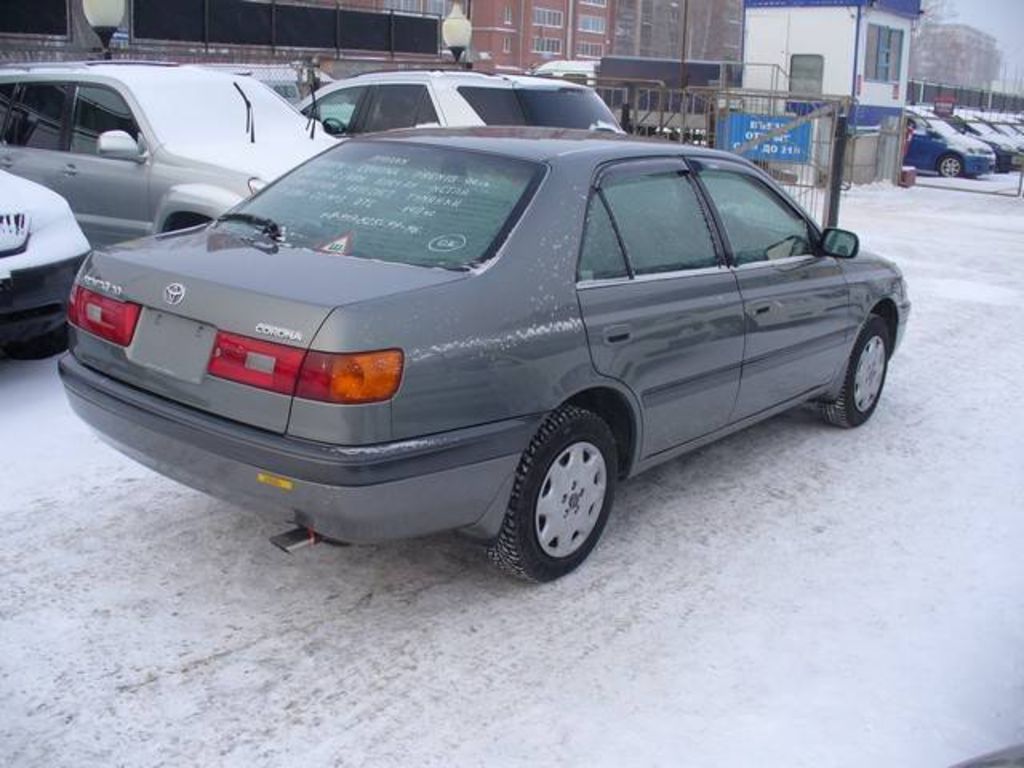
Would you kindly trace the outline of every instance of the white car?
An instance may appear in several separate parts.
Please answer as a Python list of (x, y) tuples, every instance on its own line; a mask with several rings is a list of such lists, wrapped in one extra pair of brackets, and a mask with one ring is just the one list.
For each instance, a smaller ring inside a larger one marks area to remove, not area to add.
[(48, 186), (66, 198), (90, 242), (97, 246), (195, 225), (217, 217), (268, 183), (335, 143), (276, 94), (255, 79), (195, 66), (154, 63), (92, 62), (0, 66), (0, 168)]
[(89, 250), (89, 245), (65, 200), (57, 194), (37, 184), (0, 171), (0, 347), (11, 357), (25, 359), (46, 357), (64, 349), (66, 345), (65, 312), (70, 289), (80, 264)]
[(342, 136), (421, 126), (462, 127), (493, 125), (537, 126), (622, 132), (614, 115), (593, 89), (564, 80), (538, 77), (493, 75), (469, 71), (437, 70), (406, 70), (371, 73), (351, 77), (320, 88), (300, 103), (300, 111), (321, 121), (327, 134)]

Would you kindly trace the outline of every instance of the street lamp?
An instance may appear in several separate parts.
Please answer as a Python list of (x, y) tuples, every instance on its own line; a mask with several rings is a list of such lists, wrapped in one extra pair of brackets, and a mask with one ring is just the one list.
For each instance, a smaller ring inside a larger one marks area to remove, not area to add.
[(472, 32), (472, 24), (464, 14), (460, 0), (455, 0), (449, 13), (442, 23), (442, 38), (444, 44), (451, 52), (457, 65), (463, 54), (470, 45)]
[(99, 38), (103, 49), (103, 58), (109, 61), (112, 57), (109, 47), (111, 39), (121, 24), (125, 13), (125, 0), (82, 0), (84, 13), (87, 21)]

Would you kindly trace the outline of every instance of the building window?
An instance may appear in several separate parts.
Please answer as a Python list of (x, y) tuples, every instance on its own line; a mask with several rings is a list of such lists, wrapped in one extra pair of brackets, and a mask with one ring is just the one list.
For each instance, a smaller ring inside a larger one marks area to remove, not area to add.
[(872, 24), (868, 26), (867, 45), (867, 56), (865, 78), (870, 81), (885, 82), (898, 82), (900, 78), (902, 59), (904, 32), (901, 30)]
[(586, 5), (600, 7), (607, 7), (607, 0), (580, 0), (580, 5)]
[(562, 50), (562, 40), (558, 38), (533, 37), (533, 52), (537, 53), (560, 54)]
[(503, 45), (503, 53), (507, 54), (511, 53), (511, 42), (512, 42), (510, 37), (504, 37), (502, 45)]
[(599, 58), (603, 57), (604, 53), (604, 48), (603, 44), (583, 41), (579, 41), (576, 50), (577, 55), (582, 57)]
[(418, 13), (422, 11), (420, 0), (384, 0), (383, 7), (388, 10), (392, 10), (401, 12)]
[(504, 25), (512, 25), (513, 21), (512, 10), (511, 6), (505, 6), (504, 11)]
[(604, 34), (606, 30), (606, 22), (604, 17), (587, 15), (580, 15), (578, 27), (579, 31), (597, 34)]
[(823, 93), (824, 56), (819, 55), (801, 54), (791, 56), (790, 63), (790, 71), (789, 92), (795, 94), (817, 96)]
[(563, 11), (539, 7), (533, 8), (533, 23), (537, 26), (561, 28), (563, 25)]

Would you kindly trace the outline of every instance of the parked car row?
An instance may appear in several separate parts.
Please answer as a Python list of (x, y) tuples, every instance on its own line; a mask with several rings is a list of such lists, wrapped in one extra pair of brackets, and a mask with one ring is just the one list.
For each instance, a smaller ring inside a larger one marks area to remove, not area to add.
[(1021, 169), (1024, 164), (1024, 127), (1019, 129), (1011, 122), (1000, 123), (967, 113), (945, 119), (922, 107), (908, 109), (908, 123), (912, 131), (908, 144), (905, 162), (921, 170), (937, 173), (946, 177), (975, 177), (991, 173), (1007, 173)]

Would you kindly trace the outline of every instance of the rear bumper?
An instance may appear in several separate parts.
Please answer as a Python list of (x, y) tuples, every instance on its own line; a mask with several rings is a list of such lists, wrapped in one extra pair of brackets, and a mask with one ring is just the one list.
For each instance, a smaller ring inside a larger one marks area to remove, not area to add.
[(44, 334), (60, 326), (65, 320), (67, 302), (73, 281), (84, 258), (84, 254), (73, 258), (41, 266), (11, 271), (10, 278), (0, 279), (0, 344), (15, 341), (27, 340)]
[(405, 538), (460, 528), (483, 538), (496, 534), (495, 519), (500, 521), (520, 454), (534, 432), (538, 418), (515, 419), (419, 439), (362, 447), (334, 446), (277, 435), (196, 411), (121, 383), (87, 368), (69, 354), (60, 359), (59, 369), (72, 409), (107, 441), (137, 461), (173, 479), (233, 503), (293, 516), (294, 521), (327, 537), (356, 543)]

